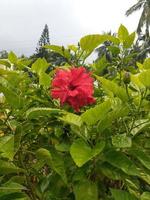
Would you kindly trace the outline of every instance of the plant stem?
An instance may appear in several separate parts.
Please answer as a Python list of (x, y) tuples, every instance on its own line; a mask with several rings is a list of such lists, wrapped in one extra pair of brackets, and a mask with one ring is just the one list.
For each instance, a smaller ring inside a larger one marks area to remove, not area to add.
[(33, 187), (30, 181), (30, 178), (28, 177), (30, 177), (28, 169), (23, 161), (22, 156), (22, 151), (19, 151), (19, 159), (21, 167), (21, 168), (25, 169), (26, 173), (25, 175), (28, 188), (29, 188), (30, 194), (30, 198), (33, 200), (37, 200), (36, 196), (34, 192)]

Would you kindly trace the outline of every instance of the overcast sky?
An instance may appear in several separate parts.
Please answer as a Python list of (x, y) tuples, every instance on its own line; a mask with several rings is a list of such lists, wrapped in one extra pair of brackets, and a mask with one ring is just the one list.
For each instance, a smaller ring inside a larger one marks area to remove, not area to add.
[(125, 11), (132, 5), (138, 1), (136, 0), (0, 0), (0, 50), (5, 49), (9, 51), (12, 50), (19, 54), (31, 55), (35, 51), (36, 45), (38, 41), (44, 26), (47, 23), (49, 27), (50, 37), (51, 44), (65, 45), (70, 44), (76, 44), (82, 36), (87, 34), (100, 33), (111, 30), (116, 31), (121, 23), (125, 25), (131, 31), (135, 31), (140, 15), (140, 11), (127, 18), (125, 15)]

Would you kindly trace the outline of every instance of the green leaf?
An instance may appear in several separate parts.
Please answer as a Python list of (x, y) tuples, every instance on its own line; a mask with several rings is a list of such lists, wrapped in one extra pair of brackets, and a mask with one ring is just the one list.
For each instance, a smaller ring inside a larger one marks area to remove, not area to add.
[(104, 35), (105, 39), (106, 42), (107, 40), (112, 42), (117, 45), (121, 44), (120, 43), (119, 39), (112, 35), (106, 35), (108, 34)]
[(115, 98), (115, 101), (111, 101), (112, 106), (111, 104), (111, 106), (113, 110), (109, 112), (108, 113), (104, 119), (98, 123), (98, 127), (97, 127), (101, 132), (106, 129), (112, 126), (113, 121), (115, 121), (115, 120), (120, 118), (121, 117), (127, 116), (129, 112), (129, 108), (123, 104), (119, 98)]
[(78, 48), (77, 46), (73, 45), (68, 45), (68, 49), (72, 50), (73, 52), (77, 52)]
[(49, 89), (50, 85), (50, 81), (51, 81), (50, 75), (47, 74), (43, 72), (43, 73), (40, 74), (39, 79), (39, 84), (45, 86), (43, 87), (48, 87)]
[(124, 172), (129, 175), (138, 176), (140, 176), (140, 174), (137, 168), (133, 162), (123, 153), (118, 151), (111, 150), (105, 153), (105, 157), (106, 161), (110, 163), (112, 165), (120, 169)]
[(142, 131), (148, 127), (150, 127), (150, 120), (148, 119), (140, 119), (135, 121), (133, 129), (132, 128), (131, 133), (134, 137), (135, 136)]
[(46, 59), (45, 61), (45, 58), (38, 58), (32, 65), (31, 69), (33, 72), (38, 74), (39, 76), (40, 74), (45, 72), (49, 65), (49, 63), (47, 63)]
[(150, 200), (150, 192), (143, 192), (141, 196), (140, 200)]
[(96, 61), (93, 65), (93, 67), (97, 74), (98, 73), (99, 74), (100, 73), (105, 69), (108, 63), (106, 57), (107, 56), (103, 56), (103, 57)]
[(8, 55), (8, 58), (11, 63), (16, 64), (18, 59), (17, 58), (17, 57), (14, 52), (11, 51)]
[(71, 58), (71, 56), (68, 50), (63, 47), (64, 46), (52, 45), (45, 45), (44, 47), (48, 49), (50, 49), (56, 52), (66, 58), (69, 59)]
[(52, 165), (52, 157), (50, 151), (46, 149), (42, 148), (41, 148), (37, 150), (36, 153), (37, 158), (44, 161), (45, 162), (50, 165)]
[(96, 77), (102, 84), (103, 89), (109, 94), (113, 94), (113, 95), (118, 97), (124, 102), (128, 100), (128, 95), (127, 97), (126, 91), (125, 89), (119, 86), (114, 82), (106, 79), (102, 77), (96, 76)]
[(145, 154), (147, 153), (143, 151), (138, 149), (139, 150), (130, 150), (129, 153), (139, 160), (146, 168), (150, 170), (150, 158), (149, 154)]
[(141, 89), (145, 89), (145, 86), (140, 82), (139, 78), (139, 74), (132, 75), (131, 73), (131, 80), (134, 85), (139, 92), (140, 90)]
[(150, 58), (146, 58), (143, 64), (143, 68), (146, 69), (150, 69)]
[(118, 135), (112, 136), (112, 142), (113, 146), (114, 146), (118, 148), (127, 148), (132, 146), (132, 141), (130, 137), (129, 137), (125, 134), (122, 134)]
[(116, 44), (119, 44), (119, 40), (113, 36), (109, 35), (104, 35), (96, 34), (92, 34), (94, 35), (90, 35), (84, 36), (84, 37), (80, 39), (80, 43), (81, 49), (87, 53), (89, 55), (91, 54), (94, 49), (104, 42), (108, 40), (111, 41)]
[(6, 136), (0, 137), (0, 156), (7, 158), (11, 160), (13, 160), (14, 154), (14, 136), (12, 135), (8, 135), (10, 136)]
[(102, 43), (106, 40), (106, 37), (102, 35), (96, 34), (92, 35), (90, 35), (84, 36), (84, 37), (80, 39), (80, 45), (82, 50), (90, 53), (91, 52)]
[(74, 190), (75, 195), (75, 199), (78, 200), (98, 200), (98, 192), (97, 185), (94, 183), (88, 180), (83, 180), (85, 181), (80, 182), (74, 186), (73, 190)]
[(139, 63), (141, 62), (136, 62), (137, 67), (141, 70), (143, 71), (144, 67), (143, 69), (143, 64)]
[(126, 38), (123, 43), (123, 46), (126, 48), (130, 48), (133, 44), (135, 37), (135, 32), (132, 33), (126, 37)]
[(14, 138), (14, 149), (15, 153), (19, 150), (22, 136), (22, 132), (23, 130), (21, 125), (18, 125), (16, 128)]
[(112, 189), (111, 188), (111, 193), (114, 199), (117, 200), (137, 200), (137, 198), (132, 195), (131, 194), (127, 192), (122, 190)]
[(107, 177), (110, 179), (115, 180), (121, 180), (125, 178), (123, 177), (127, 176), (119, 169), (113, 166), (106, 162), (105, 162), (100, 165), (98, 165), (98, 170), (97, 174), (98, 173), (100, 169), (100, 173), (102, 173)]
[(51, 117), (59, 114), (63, 112), (59, 109), (47, 108), (41, 107), (41, 108), (39, 107), (37, 108), (33, 108), (29, 109), (26, 113), (26, 117), (29, 119), (36, 119), (40, 117)]
[(70, 146), (69, 144), (65, 143), (58, 143), (60, 144), (56, 144), (55, 147), (56, 150), (62, 152), (69, 152)]
[(25, 190), (27, 189), (23, 186), (19, 184), (14, 182), (9, 181), (7, 182), (1, 186), (0, 187), (0, 192), (11, 192), (9, 191), (14, 192), (19, 192), (23, 190)]
[(8, 86), (1, 85), (1, 82), (0, 85), (0, 93), (1, 91), (4, 95), (8, 103), (9, 104), (14, 108), (21, 108), (23, 105), (23, 101), (22, 97), (21, 97), (16, 93), (7, 87)]
[(0, 174), (4, 175), (4, 174), (8, 175), (7, 174), (15, 173), (24, 172), (24, 170), (15, 166), (12, 162), (8, 162), (6, 161), (0, 160)]
[(51, 174), (47, 175), (49, 176), (44, 177), (41, 184), (40, 183), (40, 188), (42, 193), (46, 192), (47, 189), (50, 183), (50, 178)]
[(64, 162), (62, 158), (56, 151), (52, 151), (52, 150), (50, 151), (46, 149), (42, 148), (40, 148), (36, 153), (36, 154), (39, 159), (44, 161), (44, 163), (49, 165), (55, 172), (61, 176), (63, 181), (67, 184), (67, 180), (65, 171)]
[(55, 172), (60, 175), (60, 176), (64, 182), (66, 185), (67, 183), (67, 178), (65, 170), (64, 159), (63, 155), (58, 153), (59, 152), (54, 151), (51, 151), (52, 159), (52, 167)]
[(118, 30), (118, 37), (120, 41), (121, 43), (122, 41), (122, 43), (126, 41), (126, 40), (129, 35), (127, 28), (123, 25), (121, 24)]
[(117, 56), (120, 52), (120, 48), (116, 46), (109, 46), (107, 47), (109, 50), (109, 52), (110, 50), (113, 56)]
[(10, 62), (6, 59), (0, 59), (0, 64), (4, 65), (5, 66), (10, 68), (11, 66)]
[(28, 196), (27, 198), (27, 194), (26, 196), (23, 192), (14, 192), (6, 191), (8, 192), (4, 192), (2, 193), (1, 191), (0, 198), (2, 200), (30, 200)]
[(74, 161), (78, 167), (80, 167), (90, 160), (97, 155), (103, 150), (105, 146), (105, 142), (101, 141), (102, 142), (98, 143), (97, 144), (93, 149), (81, 139), (77, 139), (72, 145), (70, 149), (70, 153)]
[(86, 112), (84, 112), (81, 116), (81, 117), (83, 121), (84, 122), (88, 125), (93, 125), (97, 123), (99, 121), (103, 119), (104, 119), (108, 112), (111, 108), (111, 104), (109, 100), (108, 100), (104, 102), (98, 105), (97, 105), (93, 108), (86, 110)]
[(144, 71), (139, 74), (139, 79), (140, 81), (144, 86), (149, 88), (150, 86), (150, 69), (149, 69), (145, 71)]
[(5, 75), (5, 77), (12, 76), (10, 75), (14, 75), (18, 76), (19, 75), (18, 71), (13, 70), (12, 72), (12, 70), (8, 70), (2, 69), (0, 67), (0, 75)]
[(63, 121), (68, 124), (73, 125), (80, 127), (81, 127), (82, 123), (82, 120), (80, 116), (72, 113), (66, 112), (65, 111), (64, 116), (60, 117), (59, 119)]

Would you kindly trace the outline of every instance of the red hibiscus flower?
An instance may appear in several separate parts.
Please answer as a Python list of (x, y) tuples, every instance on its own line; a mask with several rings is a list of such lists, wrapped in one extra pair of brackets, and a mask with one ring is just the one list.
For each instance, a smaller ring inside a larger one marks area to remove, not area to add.
[(93, 81), (94, 81), (89, 72), (88, 73), (84, 67), (81, 67), (77, 68), (73, 67), (73, 68), (66, 70), (62, 69), (58, 69), (56, 73), (56, 75), (52, 82), (52, 88), (51, 92), (52, 98), (56, 99), (60, 99), (61, 106), (62, 104), (63, 106), (65, 102), (66, 103), (70, 105), (76, 112), (79, 112), (81, 107), (82, 107), (86, 105), (91, 104), (95, 102), (95, 100), (93, 97), (93, 90), (94, 92), (93, 85)]

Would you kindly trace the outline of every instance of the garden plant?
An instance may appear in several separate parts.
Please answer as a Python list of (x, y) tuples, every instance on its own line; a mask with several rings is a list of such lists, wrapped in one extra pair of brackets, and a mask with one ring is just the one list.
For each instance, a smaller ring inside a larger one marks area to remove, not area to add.
[[(0, 90), (1, 94), (0, 99), (0, 200), (150, 200), (150, 58), (146, 58), (142, 63), (136, 60), (136, 53), (133, 49), (136, 34), (128, 32), (127, 28), (121, 25), (118, 30), (115, 36), (105, 34), (103, 35), (96, 34), (84, 36), (80, 40), (78, 45), (70, 45), (67, 47), (63, 47), (55, 45), (46, 45), (44, 48), (48, 51), (53, 51), (64, 57), (65, 62), (63, 66), (52, 67), (44, 58), (39, 58), (32, 64), (32, 60), (24, 58), (18, 58), (13, 52), (9, 52), (8, 59), (0, 59)], [(107, 40), (110, 44), (107, 48), (111, 59), (107, 60), (105, 54), (92, 63), (88, 63), (88, 59), (95, 50)]]

